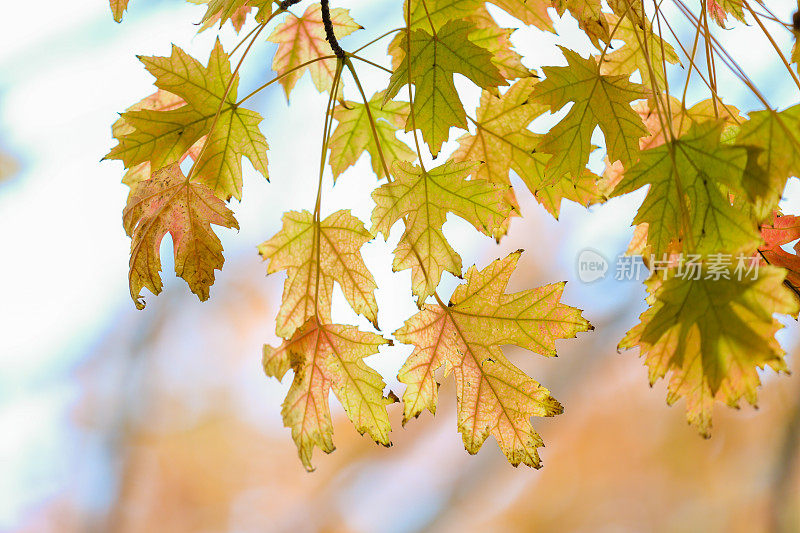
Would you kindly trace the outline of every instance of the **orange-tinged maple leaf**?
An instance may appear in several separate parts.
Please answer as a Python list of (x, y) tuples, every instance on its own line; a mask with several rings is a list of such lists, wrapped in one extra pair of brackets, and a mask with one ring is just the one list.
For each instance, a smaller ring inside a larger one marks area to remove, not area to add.
[(562, 407), (547, 390), (506, 359), (500, 346), (512, 344), (549, 356), (556, 356), (555, 339), (574, 337), (578, 333), (592, 328), (578, 310), (560, 303), (564, 282), (505, 295), (507, 283), (517, 264), (521, 251), (494, 262), (480, 271), (471, 266), (466, 275), (466, 282), (456, 289), (448, 306), (427, 305), (394, 334), (398, 341), (415, 345), (414, 350), (397, 377), (408, 386), (403, 394), (404, 423), (427, 409), (435, 413), (437, 402), (436, 371), (443, 367), (445, 374), (454, 373), (458, 403), (458, 427), (468, 453), (476, 454), (489, 434), (495, 437), (510, 463), (516, 466), (521, 463), (537, 468), (541, 466), (537, 448), (545, 445), (530, 424), (530, 416), (553, 416), (562, 413)]
[(123, 213), (123, 221), (126, 232), (132, 237), (129, 278), (131, 295), (140, 310), (145, 306), (141, 293), (142, 288), (147, 288), (154, 294), (160, 294), (162, 287), (160, 254), (159, 250), (162, 239), (169, 232), (173, 241), (176, 274), (184, 279), (201, 300), (209, 298), (209, 290), (214, 281), (214, 270), (222, 268), (224, 261), (221, 242), (211, 228), (211, 224), (238, 229), (238, 225), (232, 213), (210, 189), (201, 184), (188, 182), (177, 162), (153, 172), (150, 178), (136, 184), (132, 190)]
[(220, 29), (226, 21), (230, 20), (236, 32), (240, 31), (246, 21), (246, 17), (254, 7), (257, 11), (255, 18), (259, 22), (265, 22), (272, 12), (273, 0), (188, 0), (195, 3), (203, 3), (208, 5), (207, 10), (201, 21), (199, 33), (211, 27), (218, 22)]
[(312, 317), (277, 349), (265, 344), (263, 354), (263, 366), (267, 375), (281, 379), (290, 368), (295, 375), (282, 408), (284, 425), (290, 428), (301, 460), (306, 469), (313, 470), (311, 461), (314, 448), (318, 447), (327, 454), (335, 450), (332, 439), (333, 431), (328, 398), (331, 389), (343, 407), (348, 417), (361, 434), (367, 433), (376, 442), (385, 446), (392, 445), (389, 438), (390, 426), (386, 405), (396, 401), (383, 395), (384, 381), (378, 373), (364, 363), (364, 357), (378, 353), (379, 346), (392, 343), (379, 335), (360, 331), (354, 326), (324, 324)]
[(800, 242), (796, 243), (794, 247), (795, 253), (790, 253), (781, 247), (800, 238), (800, 217), (789, 215), (781, 215), (774, 213), (773, 218), (770, 224), (761, 225), (761, 236), (764, 242), (759, 248), (760, 255), (771, 265), (785, 268), (787, 272), (785, 282), (800, 296), (800, 254)]
[(456, 214), (487, 235), (498, 238), (504, 234), (507, 220), (513, 209), (506, 195), (509, 186), (498, 185), (481, 179), (466, 179), (474, 170), (476, 163), (447, 161), (444, 165), (426, 170), (407, 162), (397, 161), (392, 170), (396, 180), (379, 187), (371, 194), (377, 205), (372, 214), (372, 231), (382, 233), (387, 239), (392, 226), (403, 218), (406, 226), (395, 253), (393, 270), (412, 269), (412, 290), (418, 298), (417, 303), (421, 307), (426, 298), (434, 293), (444, 270), (456, 276), (461, 276), (461, 259), (445, 238), (441, 230), (448, 212)]
[(756, 273), (728, 279), (707, 279), (709, 270), (705, 266), (696, 280), (693, 276), (679, 276), (676, 269), (668, 270), (665, 281), (655, 275), (648, 283), (650, 292), (648, 302), (652, 306), (641, 315), (639, 324), (629, 331), (619, 345), (620, 350), (638, 346), (648, 368), (650, 384), (670, 373), (667, 400), (670, 405), (685, 396), (687, 404), (687, 420), (705, 437), (710, 436), (712, 410), (715, 398), (737, 408), (742, 397), (755, 406), (760, 379), (757, 370), (769, 366), (777, 371), (787, 371), (783, 351), (773, 335), (783, 326), (772, 315), (776, 313), (797, 315), (798, 302), (783, 284), (785, 272), (775, 267), (763, 266)]
[(361, 256), (360, 248), (374, 237), (349, 210), (339, 210), (320, 222), (315, 222), (313, 213), (292, 211), (283, 214), (283, 228), (273, 237), (259, 246), (259, 252), (265, 260), (269, 260), (268, 273), (287, 270), (281, 306), (277, 318), (276, 333), (287, 340), (310, 318), (316, 316), (325, 322), (331, 322), (330, 312), (333, 283), (338, 283), (354, 311), (363, 315), (377, 328), (377, 305), (374, 295), (376, 285)]
[(724, 27), (729, 13), (731, 15), (740, 22), (746, 22), (744, 16), (742, 0), (706, 0), (707, 8), (709, 14), (719, 26)]
[[(333, 55), (333, 51), (326, 40), (320, 4), (316, 3), (310, 5), (300, 18), (290, 14), (284, 22), (278, 26), (268, 38), (269, 41), (279, 45), (274, 57), (272, 67), (279, 76), (294, 68), (320, 57)], [(280, 80), (288, 99), (293, 88), (306, 70), (310, 71), (312, 80), (319, 91), (322, 92), (331, 90), (336, 66), (336, 59), (327, 59), (318, 61), (288, 74)], [(350, 17), (348, 9), (334, 8), (330, 10), (332, 26), (337, 39), (349, 35), (355, 31), (363, 28)]]

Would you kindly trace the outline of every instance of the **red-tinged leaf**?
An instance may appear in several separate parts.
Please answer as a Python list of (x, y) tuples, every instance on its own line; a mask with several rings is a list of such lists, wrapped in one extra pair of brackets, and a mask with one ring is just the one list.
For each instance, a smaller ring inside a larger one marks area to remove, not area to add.
[[(310, 5), (300, 18), (290, 14), (284, 22), (278, 26), (268, 38), (269, 41), (279, 45), (274, 57), (272, 67), (277, 74), (281, 75), (307, 62), (321, 57), (333, 55), (333, 51), (326, 40), (320, 4), (316, 3)], [(336, 66), (336, 58), (318, 61), (287, 74), (280, 81), (288, 99), (292, 90), (307, 69), (310, 73), (312, 80), (319, 91), (323, 92), (331, 89)], [(362, 28), (349, 16), (349, 9), (334, 8), (330, 10), (333, 30), (338, 40)]]
[(284, 425), (290, 428), (302, 463), (310, 471), (314, 469), (311, 462), (314, 448), (318, 447), (327, 454), (335, 449), (332, 439), (333, 432), (328, 397), (331, 389), (358, 432), (367, 434), (378, 443), (385, 446), (392, 445), (389, 438), (390, 426), (386, 405), (395, 401), (383, 395), (384, 381), (378, 373), (364, 363), (364, 357), (378, 353), (379, 346), (391, 343), (379, 335), (360, 331), (353, 326), (322, 324), (315, 318), (311, 318), (277, 349), (265, 344), (263, 354), (263, 366), (267, 375), (281, 379), (290, 368), (295, 375), (282, 408)]
[(214, 281), (214, 271), (222, 268), (224, 261), (221, 242), (211, 228), (211, 224), (238, 229), (238, 225), (232, 213), (212, 191), (204, 185), (187, 181), (178, 164), (174, 163), (154, 172), (150, 178), (134, 185), (123, 213), (123, 221), (126, 232), (132, 237), (129, 279), (131, 296), (140, 310), (146, 306), (140, 292), (145, 287), (157, 296), (162, 290), (160, 251), (160, 244), (166, 233), (170, 233), (173, 241), (176, 274), (184, 279), (201, 300), (209, 298), (209, 290)]

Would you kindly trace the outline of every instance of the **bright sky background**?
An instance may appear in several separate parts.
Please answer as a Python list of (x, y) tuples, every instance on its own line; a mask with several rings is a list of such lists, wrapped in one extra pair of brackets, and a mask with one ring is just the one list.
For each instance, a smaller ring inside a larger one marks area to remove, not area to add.
[[(0, 432), (0, 530), (12, 527), (26, 509), (59, 490), (75, 468), (66, 410), (79, 392), (72, 373), (97, 338), (122, 314), (132, 310), (126, 281), (129, 241), (121, 227), (121, 212), (128, 191), (121, 183), (121, 163), (99, 161), (112, 145), (110, 126), (119, 112), (153, 91), (152, 80), (134, 54), (167, 55), (172, 41), (205, 63), (214, 40), (214, 31), (194, 34), (204, 8), (175, 1), (133, 0), (122, 25), (114, 24), (106, 3), (45, 0), (35, 3), (35, 21), (28, 2), (7, 2), (2, 12), (7, 23), (0, 35), (0, 146), (20, 159), (22, 171), (15, 179), (0, 185)], [(262, 128), (271, 146), (269, 185), (245, 164), (244, 203), (233, 206), (242, 230), (220, 230), (227, 254), (255, 254), (254, 246), (280, 228), (280, 211), (312, 207), (325, 96), (319, 95), (305, 76), (292, 96), (295, 103), (288, 111), (281, 88), (274, 86), (250, 102), (265, 118)], [(553, 256), (552, 279), (576, 280), (575, 259), (582, 248), (592, 247), (610, 258), (624, 251), (631, 234), (630, 223), (643, 191), (589, 210), (565, 204), (558, 224), (522, 194), (526, 214), (542, 222), (537, 235), (521, 236), (500, 250), (458, 221), (448, 221), (447, 229), (467, 265), (479, 257), (504, 255), (522, 240), (529, 252)], [(378, 278), (383, 330), (392, 331), (416, 309), (408, 295), (408, 274), (391, 275), (389, 255), (400, 234), (396, 228), (390, 243), (372, 242), (366, 250), (367, 262)], [(642, 309), (619, 309), (633, 295), (643, 298), (642, 286), (608, 280), (591, 285), (569, 284), (565, 300), (586, 309), (587, 317), (624, 312), (634, 316)], [(351, 206), (355, 215), (367, 221), (371, 210), (369, 161), (365, 158), (325, 192), (325, 212)], [(514, 39), (519, 50), (542, 64), (564, 64), (552, 42), (588, 50), (586, 40), (576, 36), (571, 19), (556, 25), (562, 36), (544, 35), (534, 30), (519, 30)], [(724, 31), (721, 38), (756, 80), (770, 80), (770, 64), (762, 58), (772, 53), (758, 31), (750, 29), (730, 39)], [(384, 3), (361, 0), (346, 2), (356, 20), (371, 29), (354, 35), (344, 43), (360, 44), (379, 34), (377, 29), (401, 24), (399, 10), (387, 19)], [(274, 45), (263, 45), (245, 63), (241, 95), (274, 75), (268, 68)], [(793, 85), (768, 81), (762, 85), (775, 105), (796, 104)], [(169, 238), (163, 248), (165, 286), (186, 286), (173, 277)], [(368, 94), (380, 89), (386, 78), (368, 67), (362, 69)], [(391, 384), (403, 352), (383, 363), (374, 363)], [(789, 212), (800, 212), (800, 188), (794, 179), (787, 190)], [(385, 45), (377, 45), (368, 57), (385, 63)], [(792, 2), (772, 2), (789, 21)], [(237, 41), (229, 27), (221, 35), (227, 50)], [(459, 79), (470, 102), (477, 102), (478, 92)], [(737, 82), (720, 70), (720, 86), (737, 87)], [(756, 106), (752, 98), (731, 99), (743, 109)], [(784, 50), (789, 50), (790, 35), (786, 31), (777, 35)], [(346, 306), (336, 305), (342, 320), (358, 320), (347, 314)], [(554, 250), (548, 235), (565, 240)], [(455, 282), (448, 278), (442, 292), (451, 290)], [(355, 100), (353, 87), (347, 86), (346, 95)]]

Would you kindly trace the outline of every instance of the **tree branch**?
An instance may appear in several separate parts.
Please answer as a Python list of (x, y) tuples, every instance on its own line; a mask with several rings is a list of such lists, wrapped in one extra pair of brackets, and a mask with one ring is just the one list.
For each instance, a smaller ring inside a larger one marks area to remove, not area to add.
[(337, 41), (333, 28), (330, 12), (328, 0), (321, 0), (321, 11), (326, 35), (326, 39), (329, 43), (335, 55), (340, 59), (345, 59), (346, 54)]

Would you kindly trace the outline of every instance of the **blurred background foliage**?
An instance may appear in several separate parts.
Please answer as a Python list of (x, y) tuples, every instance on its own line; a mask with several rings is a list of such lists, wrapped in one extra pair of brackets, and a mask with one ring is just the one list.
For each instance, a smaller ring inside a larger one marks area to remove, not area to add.
[[(576, 281), (575, 259), (579, 250), (590, 246), (610, 258), (625, 251), (640, 193), (587, 210), (570, 203), (556, 223), (518, 183), (523, 214), (499, 246), (452, 220), (445, 226), (457, 249), (480, 266), (517, 248), (527, 249), (510, 291), (567, 278), (566, 303), (583, 308), (597, 330), (559, 344), (559, 358), (548, 360), (514, 348), (507, 351), (512, 360), (545, 385), (565, 407), (565, 415), (535, 422), (547, 445), (541, 471), (510, 467), (491, 441), (474, 457), (465, 453), (455, 423), (453, 381), (445, 380), (436, 417), (426, 414), (401, 429), (401, 406), (390, 406), (394, 446), (386, 450), (359, 436), (333, 401), (336, 453), (315, 456), (316, 473), (306, 474), (280, 418), (280, 403), (289, 384), (266, 379), (260, 368), (261, 344), (275, 340), (273, 329), (283, 278), (266, 276), (254, 246), (278, 230), (282, 210), (311, 206), (318, 139), (305, 133), (321, 131), (324, 100), (304, 78), (287, 109), (280, 87), (259, 95), (254, 106), (267, 117), (262, 127), (270, 143), (270, 185), (246, 169), (244, 202), (234, 206), (243, 231), (222, 231), (227, 261), (208, 302), (198, 303), (165, 260), (166, 291), (136, 313), (126, 291), (127, 247), (119, 213), (126, 196), (118, 163), (97, 163), (111, 143), (109, 127), (118, 112), (152, 91), (152, 82), (133, 55), (167, 54), (172, 40), (205, 61), (215, 35), (194, 33), (204, 8), (173, 1), (134, 1), (122, 27), (113, 23), (104, 3), (76, 4), (46, 0), (29, 25), (11, 24), (0, 40), (0, 427), (0, 530), (20, 532), (415, 531), (795, 531), (800, 530), (800, 386), (795, 321), (781, 335), (794, 376), (765, 375), (758, 410), (716, 408), (713, 438), (705, 441), (686, 425), (682, 407), (666, 408), (663, 382), (651, 389), (635, 352), (616, 354), (616, 344), (644, 308), (642, 284), (609, 279), (585, 286)], [(389, 254), (400, 234), (368, 246), (365, 259), (378, 278), (382, 330), (391, 332), (413, 313), (408, 275), (391, 274)], [(326, 210), (352, 206), (356, 215), (367, 221), (373, 176), (365, 158), (326, 193)], [(554, 41), (589, 50), (566, 17), (556, 37), (525, 29), (515, 33), (515, 43), (533, 66), (560, 63)], [(343, 4), (367, 30), (351, 38), (355, 46), (400, 23), (399, 7), (390, 13), (382, 2), (359, 0)], [(773, 79), (762, 57), (769, 52), (763, 37), (731, 37), (721, 32), (734, 48), (751, 50), (742, 62), (761, 80)], [(243, 91), (267, 78), (273, 45), (266, 44), (245, 64)], [(399, 393), (395, 374), (411, 348), (400, 346), (369, 359)], [(793, 103), (791, 88), (781, 82), (767, 87), (776, 104)], [(7, 20), (19, 20), (29, 8), (13, 4)], [(790, 2), (772, 2), (778, 12), (790, 17)], [(734, 92), (733, 103), (751, 109), (753, 102)], [(227, 27), (221, 33), (228, 49), (237, 39)], [(800, 197), (797, 180), (792, 179), (786, 197)], [(335, 312), (351, 322), (340, 296)], [(386, 80), (364, 76), (374, 91)], [(798, 213), (798, 202), (786, 201), (786, 212)], [(384, 61), (380, 44), (369, 58)]]

